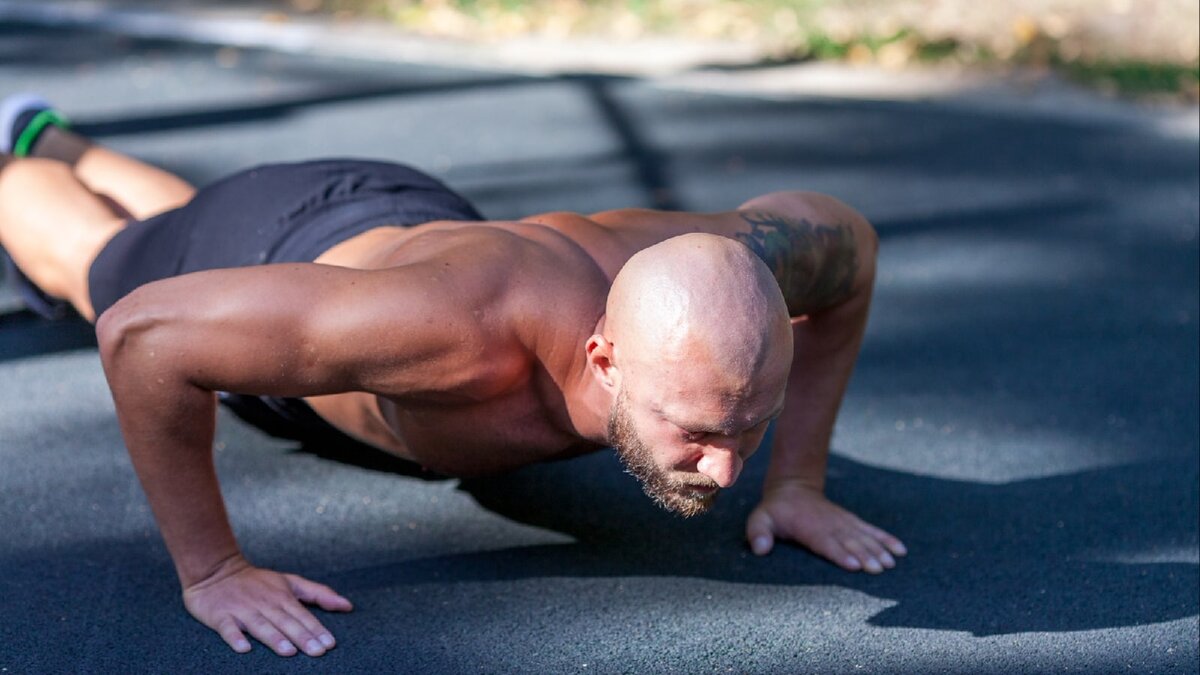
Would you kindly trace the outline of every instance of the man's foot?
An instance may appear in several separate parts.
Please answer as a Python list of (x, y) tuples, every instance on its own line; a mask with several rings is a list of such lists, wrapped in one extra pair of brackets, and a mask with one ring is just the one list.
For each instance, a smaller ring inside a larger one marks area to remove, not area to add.
[(8, 96), (0, 104), (0, 153), (11, 154), (18, 157), (29, 156), (42, 132), (49, 126), (67, 127), (68, 123), (66, 117), (54, 109), (50, 103), (40, 96), (30, 93), (19, 93)]

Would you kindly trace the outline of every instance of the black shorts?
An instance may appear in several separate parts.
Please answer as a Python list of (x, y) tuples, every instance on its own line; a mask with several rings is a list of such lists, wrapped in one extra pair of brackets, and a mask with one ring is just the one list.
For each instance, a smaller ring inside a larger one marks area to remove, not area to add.
[[(288, 262), (310, 262), (338, 243), (378, 226), (412, 226), (436, 220), (483, 220), (472, 204), (437, 180), (414, 169), (397, 164), (355, 160), (324, 160), (301, 163), (266, 165), (243, 171), (200, 189), (188, 204), (144, 220), (131, 222), (102, 249), (89, 270), (89, 292), (97, 316), (137, 287), (157, 280), (203, 270)], [(220, 400), (240, 417), (273, 435), (299, 440), (341, 435), (300, 399), (246, 396), (222, 392)]]

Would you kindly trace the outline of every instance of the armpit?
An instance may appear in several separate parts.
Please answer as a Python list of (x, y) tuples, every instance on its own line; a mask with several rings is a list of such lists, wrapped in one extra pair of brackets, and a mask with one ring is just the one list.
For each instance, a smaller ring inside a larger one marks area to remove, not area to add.
[(859, 266), (856, 241), (851, 227), (844, 225), (816, 225), (804, 219), (789, 218), (761, 211), (743, 211), (739, 215), (750, 226), (748, 231), (735, 233), (734, 237), (749, 247), (765, 262), (775, 275), (792, 316), (799, 316), (840, 303), (850, 297)]

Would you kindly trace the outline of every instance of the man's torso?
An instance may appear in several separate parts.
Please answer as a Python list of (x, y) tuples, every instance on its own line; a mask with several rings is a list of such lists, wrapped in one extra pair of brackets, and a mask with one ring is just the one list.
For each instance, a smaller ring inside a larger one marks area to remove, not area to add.
[[(591, 218), (566, 213), (543, 214), (517, 222), (435, 222), (412, 228), (378, 227), (341, 243), (317, 257), (317, 263), (372, 270), (440, 260), (459, 283), (494, 285), (497, 289), (470, 309), (496, 337), (488, 350), (447, 355), (437, 364), (447, 377), (415, 396), (395, 397), (356, 392), (305, 398), (317, 413), (343, 432), (438, 472), (465, 475), (500, 471), (533, 462), (576, 455), (600, 448), (574, 433), (561, 392), (566, 378), (580, 371), (584, 343), (596, 330), (613, 276), (634, 252), (677, 234), (699, 230), (730, 234), (738, 219), (723, 215), (670, 214), (633, 210), (608, 212)], [(385, 345), (373, 357), (387, 359)]]

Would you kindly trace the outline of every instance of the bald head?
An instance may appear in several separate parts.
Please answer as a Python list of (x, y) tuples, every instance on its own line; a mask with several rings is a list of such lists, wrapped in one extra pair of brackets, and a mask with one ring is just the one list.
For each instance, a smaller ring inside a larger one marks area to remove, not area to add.
[(777, 283), (767, 266), (745, 246), (726, 237), (697, 233), (675, 237), (648, 248), (631, 257), (614, 280), (607, 302), (605, 333), (614, 347), (614, 360), (626, 370), (658, 370), (655, 366), (684, 363), (705, 365), (734, 380), (748, 381), (765, 363), (784, 349), (790, 356), (791, 338), (787, 307)]

